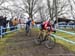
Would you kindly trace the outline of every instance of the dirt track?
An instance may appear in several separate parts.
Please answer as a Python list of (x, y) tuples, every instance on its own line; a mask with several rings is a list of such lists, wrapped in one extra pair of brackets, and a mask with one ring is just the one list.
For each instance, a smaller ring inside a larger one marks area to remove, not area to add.
[[(18, 33), (14, 36), (7, 40), (6, 43), (10, 43), (7, 45), (6, 46), (4, 49), (6, 51), (4, 55), (2, 56), (75, 56), (75, 54), (69, 51), (62, 46), (58, 44), (57, 44), (55, 48), (51, 49), (46, 48), (44, 45), (35, 45), (32, 40), (33, 38), (34, 37), (29, 37), (25, 36), (25, 33), (24, 32), (20, 32)], [(34, 38), (36, 36), (35, 34)]]

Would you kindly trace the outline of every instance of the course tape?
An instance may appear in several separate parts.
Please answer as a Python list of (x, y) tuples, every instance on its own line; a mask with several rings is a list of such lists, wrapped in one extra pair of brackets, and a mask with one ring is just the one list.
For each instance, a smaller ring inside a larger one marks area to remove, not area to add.
[(60, 36), (54, 35), (56, 34), (50, 34), (52, 35), (56, 38), (63, 40), (74, 45), (75, 45), (75, 42), (64, 38)]
[(62, 30), (58, 29), (56, 29), (57, 31), (64, 32), (68, 34), (74, 35), (75, 37), (75, 33)]

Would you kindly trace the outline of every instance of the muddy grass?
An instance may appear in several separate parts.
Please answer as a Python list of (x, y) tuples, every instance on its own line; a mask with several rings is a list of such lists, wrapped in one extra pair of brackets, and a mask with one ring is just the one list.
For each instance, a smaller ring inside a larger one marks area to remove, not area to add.
[(58, 44), (56, 44), (55, 48), (51, 49), (46, 48), (44, 45), (35, 45), (33, 41), (32, 41), (34, 37), (35, 39), (38, 35), (37, 36), (36, 32), (32, 32), (32, 36), (31, 37), (27, 36), (25, 36), (25, 32), (18, 32), (16, 35), (6, 40), (6, 44), (4, 48), (3, 47), (3, 52), (0, 56), (75, 56), (75, 53), (72, 52), (62, 46)]

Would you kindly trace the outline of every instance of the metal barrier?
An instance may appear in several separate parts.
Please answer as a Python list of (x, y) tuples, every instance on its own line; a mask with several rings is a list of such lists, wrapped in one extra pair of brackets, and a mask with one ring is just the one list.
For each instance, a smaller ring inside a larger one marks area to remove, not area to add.
[(75, 25), (57, 25), (60, 27), (75, 27)]
[(57, 31), (64, 32), (71, 35), (75, 36), (75, 33), (71, 32), (58, 29), (56, 29)]
[[(60, 36), (58, 36), (54, 34), (52, 34), (54, 37), (65, 41), (74, 45), (75, 45), (75, 41), (69, 40), (64, 38)], [(75, 33), (71, 32), (58, 29), (55, 30), (62, 32), (75, 36)]]
[[(14, 26), (7, 28), (3, 28), (5, 27), (0, 26), (0, 36), (2, 39), (3, 35), (4, 35), (8, 33), (9, 33), (19, 30), (17, 27), (18, 26)], [(3, 31), (6, 29), (11, 29), (12, 28), (14, 29), (7, 31)]]
[(60, 36), (54, 35), (56, 34), (50, 34), (52, 35), (56, 38), (63, 40), (74, 45), (75, 45), (75, 42), (71, 40), (66, 39)]

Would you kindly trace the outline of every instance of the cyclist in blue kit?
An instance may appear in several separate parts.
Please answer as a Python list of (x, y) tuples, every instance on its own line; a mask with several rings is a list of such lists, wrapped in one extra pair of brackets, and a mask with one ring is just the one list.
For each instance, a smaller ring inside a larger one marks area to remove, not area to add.
[(28, 17), (26, 23), (26, 33), (28, 33), (30, 29), (31, 23), (31, 19), (32, 18)]

